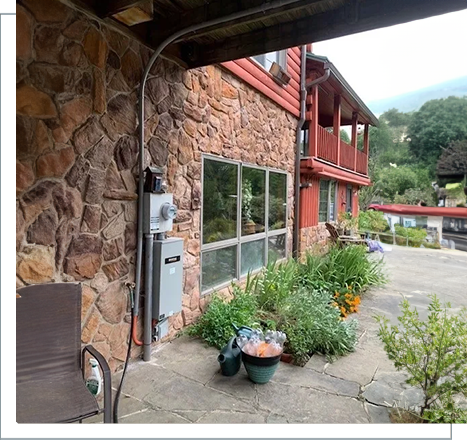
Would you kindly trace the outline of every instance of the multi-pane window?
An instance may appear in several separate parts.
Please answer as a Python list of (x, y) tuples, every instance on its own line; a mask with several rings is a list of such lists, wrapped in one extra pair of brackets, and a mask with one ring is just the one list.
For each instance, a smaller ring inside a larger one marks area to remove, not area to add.
[(264, 67), (268, 71), (269, 71), (274, 61), (275, 62), (286, 71), (287, 63), (287, 52), (284, 50), (280, 51), (276, 51), (254, 56), (252, 58)]
[(285, 172), (245, 165), (238, 162), (205, 156), (203, 160), (202, 242), (201, 273), (201, 288), (203, 292), (225, 285), (234, 279), (238, 279), (266, 265), (268, 261), (276, 261), (286, 257), (287, 189), (287, 176)]
[(328, 180), (320, 179), (319, 200), (319, 222), (325, 222), (334, 221), (336, 218), (336, 194), (337, 186), (336, 181), (332, 180)]

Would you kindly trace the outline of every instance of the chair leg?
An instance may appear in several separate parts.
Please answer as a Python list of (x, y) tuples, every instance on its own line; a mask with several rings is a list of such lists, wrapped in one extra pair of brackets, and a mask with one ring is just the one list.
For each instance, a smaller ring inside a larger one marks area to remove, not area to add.
[(104, 381), (104, 423), (112, 423), (112, 392), (110, 378), (105, 378)]

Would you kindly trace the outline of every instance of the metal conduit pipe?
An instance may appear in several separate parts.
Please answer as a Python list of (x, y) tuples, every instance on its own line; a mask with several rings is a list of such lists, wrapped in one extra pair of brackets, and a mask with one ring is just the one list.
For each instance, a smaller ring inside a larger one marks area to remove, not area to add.
[(307, 91), (305, 83), (306, 81), (305, 74), (306, 76), (306, 45), (303, 45), (301, 49), (300, 83), (300, 118), (297, 125), (296, 136), (295, 163), (295, 177), (294, 200), (294, 224), (293, 247), (293, 254), (294, 258), (299, 258), (300, 230), (299, 232), (300, 224), (299, 220), (300, 210), (300, 161), (301, 153), (300, 149), (302, 129), (305, 122), (306, 110), (306, 103)]
[(302, 46), (301, 57), (300, 94), (300, 118), (297, 124), (296, 139), (295, 162), (295, 181), (294, 204), (294, 223), (293, 246), (293, 255), (295, 258), (299, 258), (300, 244), (300, 224), (299, 220), (300, 210), (300, 150), (301, 131), (306, 119), (306, 101), (308, 89), (324, 82), (329, 78), (331, 72), (329, 63), (324, 64), (325, 71), (322, 76), (306, 84), (306, 45)]
[[(187, 34), (194, 33), (205, 28), (260, 13), (275, 9), (298, 2), (300, 0), (273, 0), (256, 7), (234, 13), (223, 17), (219, 17), (205, 22), (196, 24), (180, 30), (170, 36), (160, 43), (149, 60), (145, 68), (141, 78), (138, 96), (139, 100), (138, 118), (139, 126), (139, 159), (138, 163), (139, 169), (138, 196), (138, 221), (137, 254), (135, 285), (135, 299), (134, 316), (137, 317), (139, 313), (139, 300), (141, 284), (142, 257), (143, 241), (143, 220), (144, 164), (144, 103), (145, 87), (149, 72), (154, 63), (161, 53), (168, 45)], [(144, 322), (145, 334), (147, 333), (145, 328), (151, 326), (151, 319)], [(146, 296), (150, 295), (150, 291), (146, 291)], [(136, 326), (137, 319), (134, 319), (134, 326)], [(134, 330), (133, 335), (137, 335)], [(141, 341), (134, 340), (137, 343)]]

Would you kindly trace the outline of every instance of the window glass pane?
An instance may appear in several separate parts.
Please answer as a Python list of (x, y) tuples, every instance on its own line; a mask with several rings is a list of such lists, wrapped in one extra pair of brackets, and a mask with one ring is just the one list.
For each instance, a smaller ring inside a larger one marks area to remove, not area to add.
[(265, 257), (264, 252), (265, 240), (259, 240), (250, 242), (242, 243), (241, 248), (241, 276), (247, 275), (248, 271), (253, 271), (262, 267), (266, 264), (264, 261)]
[(237, 246), (236, 245), (225, 248), (202, 252), (202, 292), (236, 278), (236, 262)]
[(336, 182), (331, 180), (329, 189), (330, 193), (330, 197), (329, 214), (328, 219), (329, 217), (329, 221), (334, 221), (335, 219), (335, 208), (336, 188)]
[(282, 234), (268, 238), (268, 261), (271, 262), (276, 261), (282, 259), (286, 257), (286, 234)]
[(249, 235), (264, 232), (265, 230), (265, 187), (266, 171), (254, 168), (242, 167), (242, 216), (241, 220), (242, 224), (242, 235)]
[(262, 54), (251, 57), (254, 59), (260, 64), (264, 67), (266, 66), (266, 54)]
[(351, 185), (347, 185), (346, 196), (346, 212), (352, 212), (352, 187)]
[(320, 180), (319, 203), (319, 222), (325, 222), (329, 219), (327, 217), (328, 209), (328, 201), (329, 181), (327, 180)]
[(287, 176), (281, 173), (269, 172), (269, 229), (274, 230), (281, 229), (286, 227), (287, 190)]
[(203, 205), (203, 243), (210, 243), (237, 237), (237, 198), (238, 200), (237, 188), (238, 166), (234, 164), (207, 159), (204, 159)]

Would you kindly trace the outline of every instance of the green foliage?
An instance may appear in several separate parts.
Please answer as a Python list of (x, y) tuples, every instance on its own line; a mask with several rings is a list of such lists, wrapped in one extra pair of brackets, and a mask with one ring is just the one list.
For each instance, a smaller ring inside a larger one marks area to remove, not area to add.
[(282, 309), (283, 321), (281, 328), (287, 335), (286, 352), (293, 354), (296, 363), (303, 364), (308, 360), (311, 353), (322, 353), (332, 357), (343, 355), (354, 350), (357, 340), (356, 329), (358, 324), (357, 320), (341, 321), (340, 312), (336, 307), (329, 306), (330, 299), (327, 291), (300, 289), (288, 297)]
[(209, 344), (221, 348), (233, 334), (231, 324), (242, 325), (259, 325), (265, 328), (285, 331), (289, 340), (286, 347), (287, 352), (293, 355), (295, 362), (301, 364), (307, 360), (311, 352), (318, 352), (333, 356), (341, 355), (353, 350), (356, 342), (356, 320), (347, 322), (340, 319), (341, 311), (332, 304), (334, 291), (352, 285), (356, 292), (361, 292), (370, 286), (384, 282), (381, 263), (373, 260), (366, 253), (364, 247), (356, 246), (350, 246), (343, 248), (333, 247), (328, 254), (320, 256), (307, 255), (303, 264), (292, 259), (280, 264), (270, 264), (260, 273), (253, 277), (248, 275), (243, 288), (233, 284), (233, 299), (229, 302), (215, 295), (212, 299), (206, 311), (188, 331), (192, 335), (200, 336)]
[(360, 211), (358, 217), (358, 230), (363, 231), (382, 232), (388, 229), (389, 226), (387, 221), (384, 217), (384, 213), (380, 211), (372, 210), (367, 211)]
[[(422, 322), (416, 309), (411, 309), (408, 301), (404, 300), (401, 304), (402, 315), (398, 319), (401, 325), (390, 325), (388, 319), (382, 316), (375, 317), (380, 325), (379, 336), (383, 343), (389, 359), (393, 361), (396, 369), (408, 371), (409, 376), (408, 383), (421, 388), (424, 394), (424, 401), (421, 407), (421, 416), (436, 404), (440, 405), (450, 400), (452, 395), (461, 394), (467, 397), (467, 344), (467, 311), (464, 307), (458, 315), (448, 314), (449, 302), (443, 307), (436, 295), (430, 295), (431, 302), (428, 308), (428, 319)], [(431, 416), (436, 417), (436, 413)]]
[(383, 284), (386, 280), (383, 271), (382, 260), (376, 260), (369, 257), (364, 246), (348, 246), (341, 248), (337, 246), (333, 246), (327, 254), (321, 257), (310, 254), (307, 254), (305, 260), (300, 269), (301, 273), (300, 281), (303, 286), (313, 289), (324, 289), (333, 292), (347, 286), (352, 285), (356, 293), (360, 294), (371, 286)]
[(440, 402), (437, 408), (425, 410), (424, 415), (423, 414), (424, 419), (431, 423), (467, 423), (467, 410), (456, 407), (450, 393), (448, 395), (440, 398)]
[(351, 140), (349, 136), (349, 135), (346, 130), (342, 129), (340, 131), (340, 139), (348, 144), (350, 144)]
[(425, 229), (417, 228), (407, 228), (397, 224), (394, 226), (396, 235), (406, 238), (408, 238), (408, 242), (409, 246), (418, 247), (424, 242), (427, 236), (427, 233)]
[(431, 187), (427, 187), (423, 189), (417, 188), (410, 188), (406, 190), (402, 195), (396, 194), (394, 197), (394, 203), (399, 204), (418, 205), (420, 202), (424, 204), (424, 206), (436, 206), (436, 193)]
[(256, 321), (256, 314), (257, 310), (256, 297), (243, 291), (240, 287), (233, 285), (233, 299), (229, 302), (219, 296), (214, 294), (205, 313), (199, 319), (196, 323), (188, 329), (188, 333), (194, 336), (198, 336), (205, 340), (208, 344), (221, 349), (235, 333), (232, 326), (233, 323), (239, 326), (245, 325), (250, 326), (254, 325)]
[(418, 111), (414, 113), (408, 129), (408, 135), (410, 139), (410, 150), (414, 157), (434, 170), (436, 162), (444, 148), (454, 141), (467, 139), (467, 97), (456, 97), (452, 96), (444, 99), (437, 99), (426, 102)]
[(385, 121), (392, 127), (406, 127), (410, 124), (413, 113), (405, 113), (401, 112), (395, 108), (392, 108), (383, 113), (380, 117), (380, 119)]

